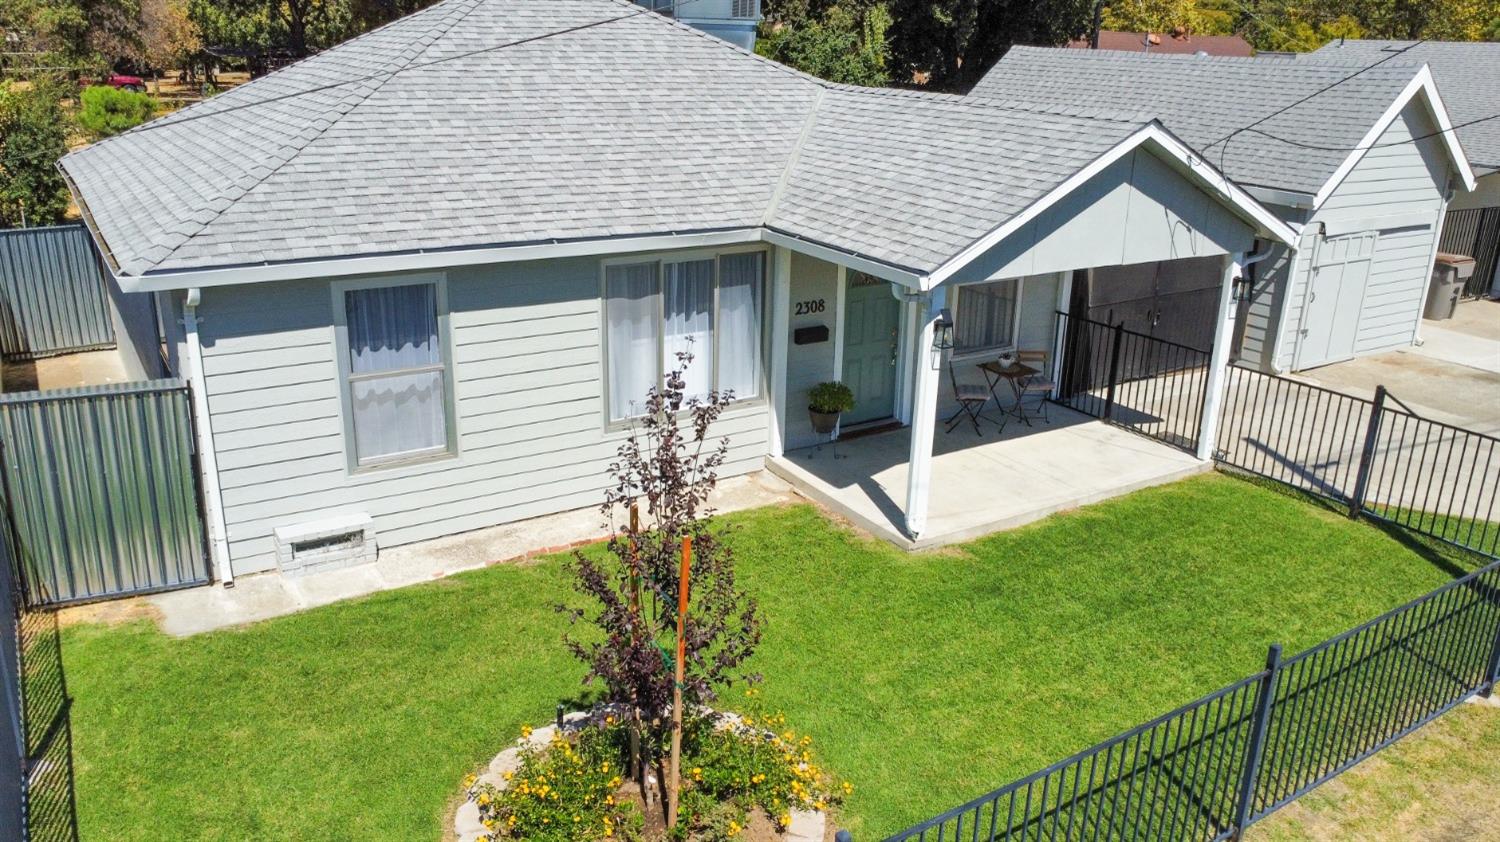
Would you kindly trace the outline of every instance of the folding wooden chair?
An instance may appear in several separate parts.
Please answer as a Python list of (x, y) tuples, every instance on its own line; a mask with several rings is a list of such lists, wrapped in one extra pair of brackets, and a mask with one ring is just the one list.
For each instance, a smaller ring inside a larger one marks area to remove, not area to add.
[(960, 408), (947, 419), (947, 432), (951, 432), (962, 421), (962, 416), (967, 415), (977, 435), (982, 435), (979, 425), (980, 414), (991, 397), (991, 392), (987, 387), (977, 384), (962, 384), (958, 380), (951, 357), (947, 364), (951, 384)]
[(1025, 401), (1030, 400), (1044, 423), (1048, 421), (1047, 406), (1056, 388), (1048, 362), (1049, 354), (1043, 350), (1020, 350), (1017, 354), (1017, 361), (1038, 370), (1040, 373), (1029, 378), (1019, 386), (1017, 397), (1017, 408), (1025, 421)]

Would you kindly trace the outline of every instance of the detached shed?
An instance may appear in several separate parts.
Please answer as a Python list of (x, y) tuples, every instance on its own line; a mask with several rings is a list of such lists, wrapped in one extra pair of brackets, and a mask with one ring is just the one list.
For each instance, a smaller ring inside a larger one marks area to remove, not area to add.
[(1476, 173), (1478, 186), (1472, 191), (1456, 195), (1450, 203), (1443, 233), (1442, 251), (1473, 256), (1477, 264), (1463, 291), (1466, 297), (1500, 297), (1500, 117), (1500, 42), (1471, 42), (1351, 40), (1333, 42), (1301, 59), (1340, 64), (1384, 62), (1425, 63), (1431, 68), (1454, 122), (1456, 134)]
[[(1238, 312), (1233, 352), (1239, 364), (1274, 372), (1304, 369), (1413, 344), (1418, 338), (1422, 307), (1448, 203), (1456, 192), (1474, 189), (1475, 176), (1451, 129), (1452, 124), (1427, 67), (1406, 65), (1359, 66), (1298, 60), (1156, 55), (1016, 47), (976, 87), (970, 96), (1007, 100), (1134, 108), (1157, 116), (1301, 234), (1297, 248), (1271, 247), (1267, 258), (1253, 265), (1236, 293)], [(1208, 333), (1210, 312), (1195, 280), (1142, 269), (1090, 279), (1088, 307), (1096, 318), (1106, 318), (1190, 344)]]

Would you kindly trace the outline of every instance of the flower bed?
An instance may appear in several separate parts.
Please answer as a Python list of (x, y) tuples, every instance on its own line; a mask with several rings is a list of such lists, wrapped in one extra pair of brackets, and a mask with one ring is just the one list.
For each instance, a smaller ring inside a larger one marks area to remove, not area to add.
[(526, 728), (518, 742), (495, 757), (484, 774), (466, 779), (467, 800), (454, 819), (459, 842), (497, 842), (501, 840), (543, 840), (547, 842), (590, 842), (615, 839), (646, 842), (671, 838), (712, 842), (824, 842), (827, 810), (853, 788), (847, 783), (837, 784), (817, 763), (811, 751), (811, 738), (786, 730), (784, 717), (701, 712), (686, 718), (683, 733), (682, 786), (678, 827), (670, 833), (661, 821), (657, 775), (647, 772), (645, 787), (652, 806), (643, 799), (641, 782), (630, 775), (629, 736), (614, 707), (566, 716), (561, 727)]

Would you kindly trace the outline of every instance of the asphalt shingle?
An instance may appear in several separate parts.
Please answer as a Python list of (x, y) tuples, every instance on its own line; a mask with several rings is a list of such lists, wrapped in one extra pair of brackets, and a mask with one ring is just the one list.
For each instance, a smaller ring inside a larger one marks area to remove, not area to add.
[(69, 155), (61, 162), (123, 275), (391, 253), (766, 225), (919, 272), (932, 269), (1017, 213), (1149, 121), (1139, 115), (829, 85), (622, 0), (448, 0), (191, 108)]
[(1418, 72), (1418, 67), (1405, 64), (1359, 71), (1369, 63), (1308, 62), (1292, 58), (1251, 58), (1137, 54), (1123, 52), (1014, 47), (976, 86), (969, 96), (1046, 103), (1092, 105), (1144, 112), (1155, 116), (1240, 184), (1315, 194)]
[(1343, 64), (1370, 64), (1400, 53), (1391, 63), (1425, 63), (1430, 67), (1464, 150), (1480, 175), (1500, 169), (1500, 42), (1424, 42), (1369, 40), (1332, 41), (1313, 53), (1301, 55), (1302, 60)]

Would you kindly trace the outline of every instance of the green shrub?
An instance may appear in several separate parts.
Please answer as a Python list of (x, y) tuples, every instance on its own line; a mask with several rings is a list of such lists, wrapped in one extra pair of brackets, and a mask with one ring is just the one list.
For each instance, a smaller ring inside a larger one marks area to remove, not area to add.
[(47, 225), (62, 221), (69, 204), (66, 185), (54, 165), (66, 151), (66, 120), (59, 104), (60, 92), (50, 84), (34, 83), (28, 88), (0, 81), (0, 227), (11, 227)]
[(855, 398), (850, 388), (841, 382), (833, 381), (818, 384), (811, 389), (809, 395), (809, 406), (813, 411), (827, 413), (840, 413), (852, 410), (855, 403)]
[(96, 138), (103, 138), (118, 134), (141, 124), (152, 118), (156, 109), (155, 99), (147, 95), (106, 86), (90, 86), (82, 92), (80, 99), (81, 105), (77, 120), (81, 126)]

